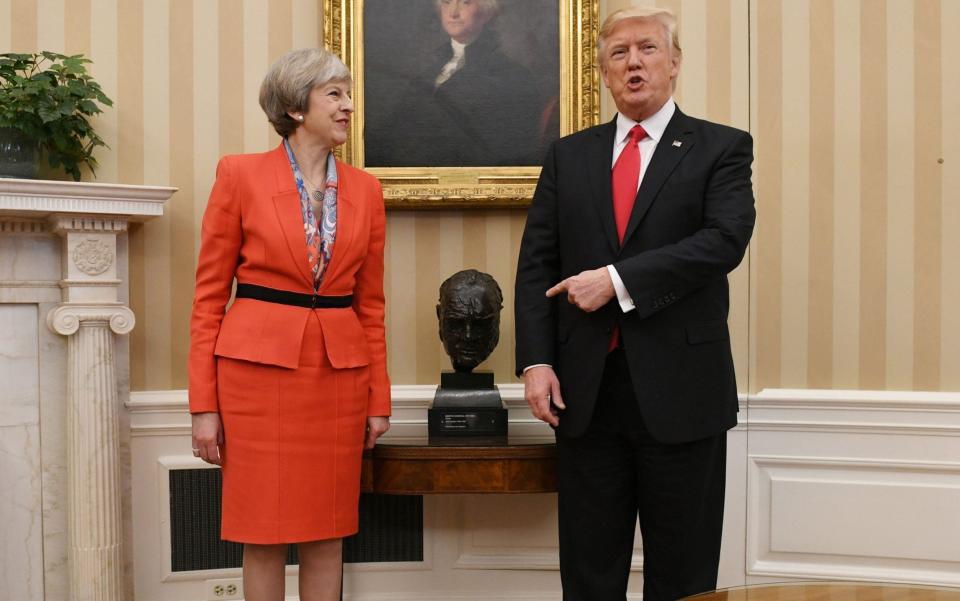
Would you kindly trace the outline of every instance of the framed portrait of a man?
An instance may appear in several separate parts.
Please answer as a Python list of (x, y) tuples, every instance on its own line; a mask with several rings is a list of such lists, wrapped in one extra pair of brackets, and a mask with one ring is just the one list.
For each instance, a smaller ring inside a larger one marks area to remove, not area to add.
[(594, 61), (598, 0), (324, 0), (325, 43), (344, 60), (354, 76), (355, 112), (349, 140), (342, 150), (344, 159), (373, 173), (382, 181), (387, 206), (403, 208), (501, 207), (525, 205), (531, 199), (546, 148), (559, 137), (598, 122), (598, 75)]

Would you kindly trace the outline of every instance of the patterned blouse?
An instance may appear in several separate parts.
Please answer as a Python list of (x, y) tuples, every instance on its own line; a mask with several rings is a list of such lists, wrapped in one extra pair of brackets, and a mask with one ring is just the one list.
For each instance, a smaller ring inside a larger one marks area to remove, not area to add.
[(327, 157), (326, 178), (323, 192), (315, 191), (313, 199), (309, 193), (289, 142), (284, 138), (284, 144), (294, 176), (299, 194), (308, 254), (308, 259), (314, 278), (314, 291), (319, 290), (327, 267), (330, 261), (336, 236), (338, 180), (335, 161), (332, 151)]

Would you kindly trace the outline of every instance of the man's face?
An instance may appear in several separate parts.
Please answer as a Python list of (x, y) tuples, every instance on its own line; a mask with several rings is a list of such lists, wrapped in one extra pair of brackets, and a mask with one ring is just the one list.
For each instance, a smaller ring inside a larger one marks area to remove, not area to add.
[(479, 36), (490, 17), (480, 5), (477, 0), (440, 0), (438, 11), (444, 29), (449, 36), (458, 42), (465, 44), (469, 44)]
[(499, 340), (499, 308), (490, 291), (480, 286), (473, 285), (459, 288), (445, 297), (437, 307), (440, 329), (440, 337), (445, 350), (450, 357), (456, 371), (469, 371), (488, 357)]
[(604, 46), (601, 69), (604, 83), (610, 90), (618, 110), (629, 118), (640, 121), (652, 115), (662, 107), (672, 94), (672, 80), (679, 73), (680, 59), (673, 55), (671, 44), (664, 26), (653, 20), (632, 18), (621, 21), (615, 25)]

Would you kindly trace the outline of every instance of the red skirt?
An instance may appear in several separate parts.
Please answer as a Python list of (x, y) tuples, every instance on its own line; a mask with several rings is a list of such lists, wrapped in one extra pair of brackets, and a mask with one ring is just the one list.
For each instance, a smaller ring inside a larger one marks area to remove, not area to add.
[(221, 538), (230, 541), (260, 544), (292, 543), (345, 537), (357, 532), (361, 464), (369, 389), (369, 368), (333, 369), (326, 357), (319, 320), (310, 318), (304, 334), (299, 368), (293, 369), (218, 357), (218, 394), (224, 434)]

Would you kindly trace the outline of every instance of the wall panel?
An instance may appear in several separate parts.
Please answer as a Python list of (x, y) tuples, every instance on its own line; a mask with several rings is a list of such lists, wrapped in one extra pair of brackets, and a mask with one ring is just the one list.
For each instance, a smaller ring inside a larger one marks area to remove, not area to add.
[(956, 586), (956, 567), (960, 555), (954, 542), (960, 520), (951, 519), (952, 509), (960, 500), (957, 464), (809, 457), (771, 457), (754, 455), (749, 458), (751, 492), (748, 502), (748, 572), (754, 576), (769, 575), (815, 578), (896, 579), (927, 584)]

